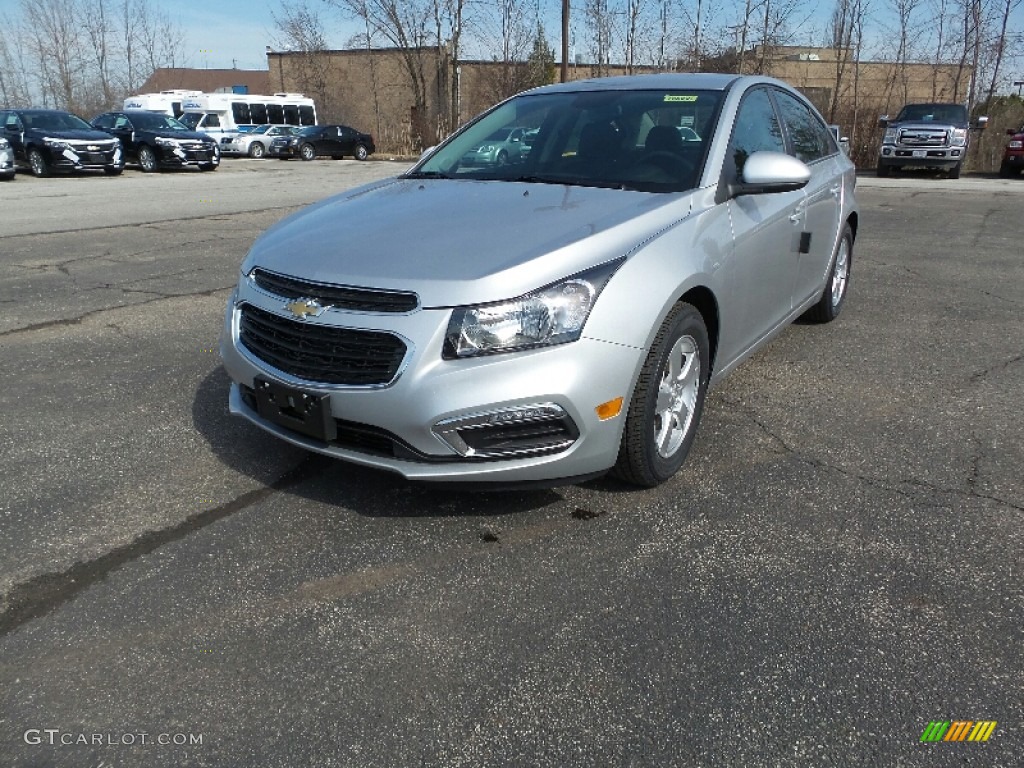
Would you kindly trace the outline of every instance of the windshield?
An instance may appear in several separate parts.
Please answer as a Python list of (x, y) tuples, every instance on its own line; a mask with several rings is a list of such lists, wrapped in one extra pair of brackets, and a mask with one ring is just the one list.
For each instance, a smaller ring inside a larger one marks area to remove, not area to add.
[(157, 113), (131, 113), (129, 116), (136, 129), (141, 130), (164, 131), (187, 131), (191, 129), (178, 120), (169, 116)]
[(967, 112), (965, 106), (952, 104), (913, 104), (903, 107), (897, 118), (897, 122), (912, 121), (962, 124), (967, 123)]
[(70, 113), (54, 112), (44, 112), (42, 113), (31, 113), (23, 115), (23, 121), (28, 128), (55, 131), (73, 131), (80, 130), (93, 131), (92, 126), (82, 119)]
[(239, 129), (243, 132), (257, 134), (266, 134), (271, 127), (268, 123), (263, 125), (249, 126)]
[(611, 90), (565, 93), (525, 94), (503, 103), (452, 137), (411, 171), (410, 176), (499, 181), (517, 181), (621, 188), (653, 192), (677, 192), (692, 189), (698, 182), (722, 97), (718, 91)]
[(184, 113), (179, 119), (188, 129), (194, 131), (204, 115), (203, 113)]

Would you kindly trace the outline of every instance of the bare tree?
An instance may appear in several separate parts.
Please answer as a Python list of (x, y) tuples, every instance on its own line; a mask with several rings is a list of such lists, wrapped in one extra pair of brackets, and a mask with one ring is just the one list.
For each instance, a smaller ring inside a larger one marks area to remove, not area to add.
[(315, 99), (322, 114), (330, 120), (340, 116), (334, 115), (329, 73), (329, 60), (322, 54), (328, 48), (320, 15), (303, 0), (284, 0), (278, 12), (271, 12), (276, 30), (275, 45), (296, 54), (292, 59), (294, 67), (292, 74), (300, 90)]
[(613, 31), (612, 16), (609, 7), (608, 0), (585, 0), (584, 8), (585, 26), (589, 34), (592, 58), (595, 70), (594, 75), (598, 77), (608, 75), (610, 66)]
[(482, 38), (492, 51), (496, 49), (499, 53), (491, 55), (496, 65), (491, 71), (488, 80), (488, 97), (493, 101), (499, 101), (522, 90), (526, 76), (525, 63), (531, 47), (531, 29), (527, 18), (528, 10), (523, 0), (497, 0), (486, 6), (493, 9), (486, 20), (481, 20), (479, 30)]
[(83, 87), (85, 50), (76, 19), (76, 10), (74, 0), (22, 0), (21, 7), (29, 52), (38, 64), (38, 85), (45, 103), (77, 110), (79, 93)]

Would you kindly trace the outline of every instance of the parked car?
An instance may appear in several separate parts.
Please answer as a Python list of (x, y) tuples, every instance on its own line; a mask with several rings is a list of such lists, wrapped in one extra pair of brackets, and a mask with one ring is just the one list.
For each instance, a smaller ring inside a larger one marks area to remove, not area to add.
[(14, 179), (16, 172), (14, 157), (14, 152), (6, 138), (0, 138), (0, 179), (9, 180)]
[[(463, 127), (402, 175), (338, 194), (280, 221), (258, 239), (242, 262), (240, 279), (227, 304), (220, 349), (231, 383), (229, 410), (290, 443), (344, 460), (421, 480), (552, 485), (606, 473), (645, 487), (664, 482), (680, 469), (693, 441), (709, 389), (798, 317), (828, 323), (844, 308), (858, 223), (854, 168), (813, 106), (785, 82), (759, 76), (659, 74), (589, 80), (541, 87), (508, 99)], [(524, 126), (540, 129), (523, 164), (483, 166), (464, 162), (468, 154), (498, 132)], [(676, 126), (692, 125), (701, 142), (683, 142)]]
[(220, 146), (222, 154), (246, 156), (254, 158), (261, 158), (265, 156), (274, 138), (281, 136), (292, 136), (299, 130), (297, 126), (264, 124), (250, 127), (237, 133), (224, 136), (221, 140)]
[(945, 171), (949, 179), (959, 178), (970, 143), (971, 128), (984, 128), (988, 118), (980, 117), (972, 123), (964, 104), (946, 103), (905, 104), (894, 120), (883, 114), (878, 123), (885, 128), (877, 163), (877, 175), (883, 178), (906, 167), (932, 168)]
[(120, 141), (103, 132), (95, 130), (83, 119), (67, 111), (41, 109), (0, 109), (0, 134), (11, 144), (17, 165), (30, 169), (37, 177), (47, 176), (54, 171), (68, 172), (86, 170), (102, 170), (109, 175), (120, 175), (124, 167), (124, 157)]
[(503, 165), (520, 162), (528, 153), (532, 144), (524, 142), (526, 129), (519, 127), (505, 127), (494, 132), (477, 145), (470, 148), (461, 161), (463, 165)]
[(1006, 134), (1010, 137), (1005, 148), (999, 171), (999, 175), (1004, 178), (1019, 176), (1024, 166), (1024, 125), (1020, 130), (1008, 129)]
[(337, 160), (349, 155), (358, 160), (363, 160), (376, 151), (373, 136), (344, 125), (322, 125), (301, 128), (292, 136), (277, 137), (271, 142), (269, 152), (271, 156), (283, 158), (299, 157), (303, 160), (312, 160), (317, 156), (329, 156)]
[(165, 168), (196, 166), (202, 171), (216, 170), (220, 161), (220, 153), (216, 141), (206, 134), (192, 131), (179, 121), (168, 115), (140, 109), (109, 112), (94, 117), (92, 124), (95, 129), (104, 131), (120, 139), (125, 151), (126, 159), (137, 163), (143, 172), (150, 173)]

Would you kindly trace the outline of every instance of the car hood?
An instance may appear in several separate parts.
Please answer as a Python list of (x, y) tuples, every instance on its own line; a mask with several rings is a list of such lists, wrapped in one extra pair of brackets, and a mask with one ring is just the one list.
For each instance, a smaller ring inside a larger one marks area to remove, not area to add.
[(215, 141), (215, 139), (207, 134), (202, 132), (166, 130), (143, 130), (138, 133), (145, 133), (163, 138), (170, 138), (174, 139), (196, 141), (205, 141), (203, 142)]
[(906, 130), (944, 130), (950, 127), (962, 128), (966, 128), (968, 124), (954, 121), (931, 121), (909, 120), (911, 121), (893, 122), (888, 127)]
[(280, 222), (258, 239), (242, 266), (246, 274), (255, 266), (319, 282), (417, 292), (423, 307), (442, 307), (496, 301), (518, 296), (595, 265), (624, 255), (691, 212), (691, 193), (659, 194), (558, 185), (476, 181), (391, 179), (362, 187), (324, 200)]
[(68, 140), (97, 142), (102, 141), (109, 141), (115, 137), (105, 132), (97, 130), (58, 130), (34, 129), (34, 133), (48, 138)]

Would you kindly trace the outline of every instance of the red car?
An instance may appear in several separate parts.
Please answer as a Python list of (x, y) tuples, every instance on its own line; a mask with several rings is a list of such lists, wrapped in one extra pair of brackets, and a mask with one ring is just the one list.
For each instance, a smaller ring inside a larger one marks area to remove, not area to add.
[(1005, 149), (999, 172), (1000, 177), (1007, 178), (1019, 175), (1024, 167), (1024, 126), (1016, 132), (1012, 128), (1006, 131), (1011, 137)]

